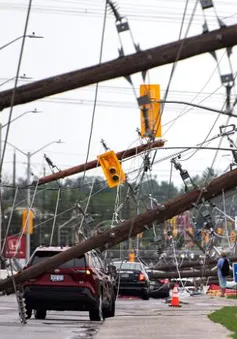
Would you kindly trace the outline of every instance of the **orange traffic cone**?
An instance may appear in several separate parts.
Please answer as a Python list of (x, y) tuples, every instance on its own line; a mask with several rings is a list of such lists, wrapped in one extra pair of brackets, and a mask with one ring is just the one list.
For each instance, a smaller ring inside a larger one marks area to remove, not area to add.
[(180, 303), (179, 302), (178, 288), (176, 284), (173, 289), (172, 294), (171, 304), (168, 306), (175, 307), (181, 307)]

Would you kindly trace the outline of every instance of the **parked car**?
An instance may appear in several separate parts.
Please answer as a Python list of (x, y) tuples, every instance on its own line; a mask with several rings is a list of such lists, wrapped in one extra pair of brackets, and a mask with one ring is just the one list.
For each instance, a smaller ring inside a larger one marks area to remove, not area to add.
[(153, 272), (159, 272), (163, 273), (162, 271), (154, 270), (154, 269), (147, 266), (145, 268), (150, 280), (150, 297), (155, 298), (165, 298), (169, 297), (170, 289), (170, 285), (168, 280), (160, 279), (154, 279), (153, 276)]
[[(67, 310), (88, 311), (90, 320), (95, 321), (99, 321), (103, 318), (113, 317), (115, 313), (116, 285), (109, 271), (105, 269), (104, 263), (95, 251), (91, 251), (78, 258), (72, 259), (67, 262), (36, 277), (25, 282), (23, 287), (27, 313), (27, 317), (30, 318), (34, 309), (35, 319), (46, 319), (47, 310), (52, 310), (63, 311)], [(38, 247), (34, 252), (29, 261), (27, 267), (40, 263), (53, 256), (69, 248), (66, 247)]]
[(145, 269), (144, 265), (140, 262), (131, 262), (125, 261), (121, 262), (113, 262), (117, 269), (117, 277), (116, 281), (117, 285), (117, 289), (121, 295), (135, 295), (140, 296), (144, 300), (149, 300), (150, 294), (150, 281)]
[(150, 283), (150, 295), (151, 297), (156, 299), (159, 298), (168, 298), (170, 293), (170, 286), (168, 282), (164, 280), (159, 280), (159, 279), (157, 280), (151, 280)]

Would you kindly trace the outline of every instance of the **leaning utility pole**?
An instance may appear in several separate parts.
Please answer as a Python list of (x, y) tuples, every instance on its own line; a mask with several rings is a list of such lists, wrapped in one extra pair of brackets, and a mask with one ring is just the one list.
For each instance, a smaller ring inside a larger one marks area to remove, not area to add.
[[(119, 77), (126, 77), (135, 73), (171, 63), (177, 61), (177, 56), (179, 56), (178, 60), (183, 60), (201, 54), (215, 51), (219, 49), (231, 47), (237, 44), (237, 25), (226, 27), (199, 35), (181, 40), (157, 47), (153, 48), (130, 55), (97, 65), (48, 78), (15, 88), (14, 96), (14, 105), (24, 104), (35, 100), (67, 91), (93, 84)], [(0, 92), (0, 110), (10, 107), (13, 89)]]
[[(93, 249), (99, 248), (104, 249), (112, 247), (117, 244), (144, 231), (144, 227), (152, 227), (152, 223), (155, 221), (162, 223), (166, 220), (187, 210), (192, 208), (204, 200), (210, 200), (222, 194), (223, 190), (226, 192), (231, 190), (237, 186), (237, 168), (220, 176), (211, 181), (209, 185), (203, 189), (196, 189), (174, 199), (169, 200), (164, 204), (137, 216), (131, 220), (127, 220), (120, 224), (98, 235), (94, 236), (89, 239), (84, 241), (78, 245), (64, 251), (57, 255), (31, 267), (15, 275), (14, 276), (14, 282), (18, 285), (29, 279), (33, 278), (73, 258), (81, 256), (85, 253)], [(0, 290), (3, 290), (9, 287), (12, 287), (12, 278), (7, 278), (7, 279), (0, 281)]]
[[(47, 183), (57, 180), (79, 173), (98, 167), (100, 164), (97, 159), (84, 164), (78, 165), (49, 175), (41, 178), (37, 181), (37, 185), (41, 185)], [(165, 141), (163, 140), (159, 140), (139, 146), (129, 149), (116, 153), (118, 159), (121, 160), (125, 159), (146, 151), (156, 148), (164, 146)]]

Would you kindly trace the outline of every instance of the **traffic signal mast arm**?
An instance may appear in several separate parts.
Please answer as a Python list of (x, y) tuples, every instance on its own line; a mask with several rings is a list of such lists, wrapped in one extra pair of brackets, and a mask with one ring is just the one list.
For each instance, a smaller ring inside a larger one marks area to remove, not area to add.
[[(167, 201), (164, 205), (157, 207), (137, 216), (137, 217), (131, 220), (128, 220), (98, 235), (94, 236), (67, 250), (27, 269), (13, 276), (16, 285), (18, 285), (29, 279), (33, 278), (73, 258), (82, 256), (86, 252), (96, 248), (104, 249), (109, 248), (123, 241), (140, 233), (144, 230), (144, 227), (152, 227), (152, 223), (155, 221), (162, 223), (166, 220), (183, 212), (192, 208), (195, 203), (200, 202), (200, 194), (204, 199), (209, 200), (222, 194), (223, 190), (228, 191), (234, 189), (237, 185), (237, 169), (226, 173), (212, 180), (205, 190), (198, 189), (188, 192), (183, 195)], [(9, 287), (12, 288), (12, 278), (7, 278), (7, 279), (0, 281), (0, 291), (4, 290)]]
[[(179, 54), (179, 60), (183, 60), (201, 54), (211, 52), (224, 48), (231, 47), (237, 44), (237, 25), (233, 25), (228, 27), (223, 27), (219, 29), (199, 35), (177, 41), (136, 53), (97, 65), (63, 74), (58, 75), (18, 87), (14, 92), (14, 101), (13, 105), (17, 105), (26, 103), (37, 100), (42, 98), (93, 84), (120, 77), (127, 77), (132, 74), (150, 69), (156, 67), (172, 63), (176, 61)], [(12, 102), (13, 88), (0, 93), (0, 110), (11, 106)]]
[[(38, 185), (40, 185), (54, 181), (68, 176), (86, 171), (97, 167), (101, 165), (98, 162), (98, 160), (94, 160), (83, 164), (57, 172), (41, 178), (37, 182)], [(151, 149), (164, 146), (165, 141), (163, 140), (157, 140), (157, 141), (139, 146), (119, 152), (116, 155), (118, 159), (118, 160), (122, 160), (138, 154)]]

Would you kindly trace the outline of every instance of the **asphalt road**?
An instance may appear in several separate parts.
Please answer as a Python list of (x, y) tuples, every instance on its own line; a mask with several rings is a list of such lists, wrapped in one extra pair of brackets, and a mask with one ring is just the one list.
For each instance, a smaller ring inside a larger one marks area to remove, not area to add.
[(138, 298), (121, 298), (116, 301), (116, 317), (107, 319), (103, 322), (90, 322), (88, 312), (60, 312), (52, 311), (48, 312), (46, 320), (37, 320), (33, 317), (25, 324), (21, 324), (18, 314), (18, 310), (15, 295), (9, 296), (0, 296), (0, 339), (110, 339), (132, 339), (157, 338), (157, 337), (170, 339), (177, 338), (200, 339), (198, 338), (207, 339), (214, 338), (218, 339), (229, 338), (230, 333), (223, 327), (210, 321), (207, 317), (208, 314), (224, 306), (236, 305), (236, 301), (224, 298), (205, 296), (198, 296), (194, 297), (186, 296), (182, 297), (182, 308), (171, 308), (162, 300), (152, 299), (145, 301)]
[[(18, 314), (18, 310), (15, 295), (11, 295), (9, 296), (0, 296), (0, 338), (3, 339), (56, 339), (92, 339), (104, 323), (105, 322), (93, 322), (89, 321), (88, 312), (63, 312), (49, 311), (46, 320), (36, 320), (33, 315), (31, 319), (27, 320), (27, 324), (21, 324)], [(130, 298), (132, 299), (125, 298), (117, 300), (116, 307), (116, 317), (123, 316), (131, 316), (149, 309), (156, 304), (162, 302), (157, 300), (151, 299), (149, 301), (145, 301), (138, 299)]]

